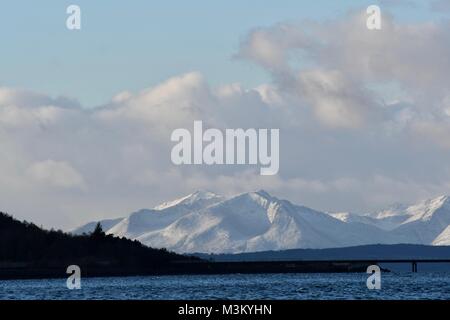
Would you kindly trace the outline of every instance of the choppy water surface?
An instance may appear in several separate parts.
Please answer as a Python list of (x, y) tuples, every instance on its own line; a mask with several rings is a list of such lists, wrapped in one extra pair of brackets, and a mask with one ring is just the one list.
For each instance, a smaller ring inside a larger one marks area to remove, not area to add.
[(362, 273), (359, 274), (296, 274), (232, 275), (174, 276), (156, 277), (158, 276), (109, 278), (82, 278), (82, 288), (78, 290), (68, 290), (64, 279), (34, 280), (18, 280), (0, 281), (0, 299), (178, 299), (354, 299), (450, 299), (450, 273), (391, 273), (382, 275), (382, 288), (378, 291), (368, 290), (366, 285), (367, 275)]

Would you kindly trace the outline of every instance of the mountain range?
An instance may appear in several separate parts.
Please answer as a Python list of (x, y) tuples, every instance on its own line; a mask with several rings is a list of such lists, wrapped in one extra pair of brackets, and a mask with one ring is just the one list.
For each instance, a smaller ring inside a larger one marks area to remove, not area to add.
[(198, 191), (182, 198), (161, 204), (151, 209), (143, 209), (121, 218), (91, 222), (71, 231), (75, 234), (90, 233), (99, 221), (106, 233), (139, 241), (146, 245), (157, 248), (165, 248), (180, 253), (234, 253), (307, 248), (311, 249), (334, 248), (374, 244), (397, 244), (450, 245), (450, 197), (443, 196), (419, 202), (413, 205), (396, 205), (380, 211), (368, 214), (322, 212), (277, 198), (262, 190), (226, 197), (207, 191)]

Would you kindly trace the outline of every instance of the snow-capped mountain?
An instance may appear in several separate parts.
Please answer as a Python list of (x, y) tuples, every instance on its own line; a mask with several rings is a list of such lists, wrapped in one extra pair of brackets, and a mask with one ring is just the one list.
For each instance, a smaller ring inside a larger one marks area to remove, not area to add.
[[(407, 208), (406, 213), (407, 219), (398, 226), (394, 231), (398, 234), (408, 235), (411, 239), (410, 243), (431, 244), (437, 244), (434, 242), (438, 242), (442, 245), (450, 245), (450, 241), (448, 239), (446, 230), (450, 225), (450, 198), (446, 196), (442, 196), (434, 199), (423, 201)], [(447, 237), (447, 241), (443, 240)]]
[[(447, 196), (425, 201), (412, 206), (399, 205), (371, 214), (360, 215), (353, 213), (326, 213), (293, 204), (286, 200), (280, 200), (263, 191), (246, 193), (231, 197), (223, 197), (207, 191), (199, 191), (185, 197), (159, 205), (151, 209), (144, 209), (133, 213), (124, 218), (99, 221), (106, 233), (135, 239), (151, 247), (163, 247), (177, 252), (186, 253), (200, 252), (207, 253), (229, 253), (292, 249), (297, 248), (328, 248), (370, 244), (389, 244), (402, 243), (450, 245), (450, 200)], [(92, 222), (72, 231), (77, 234), (92, 231), (97, 222)]]
[[(180, 219), (191, 212), (196, 212), (223, 200), (222, 197), (213, 193), (204, 191), (197, 191), (197, 192), (177, 200), (164, 203), (152, 209), (145, 209), (135, 212), (124, 218), (113, 226), (104, 228), (108, 233), (134, 239), (150, 232), (163, 229)], [(103, 227), (103, 221), (101, 223)]]

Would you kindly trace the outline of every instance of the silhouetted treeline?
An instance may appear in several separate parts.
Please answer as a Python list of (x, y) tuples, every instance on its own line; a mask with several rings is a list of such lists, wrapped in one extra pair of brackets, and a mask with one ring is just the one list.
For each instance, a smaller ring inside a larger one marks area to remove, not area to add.
[(271, 261), (259, 262), (212, 262), (193, 257), (179, 255), (163, 249), (153, 249), (145, 246), (138, 242), (105, 234), (99, 223), (91, 234), (78, 236), (68, 234), (61, 231), (45, 230), (31, 223), (20, 222), (8, 215), (0, 212), (0, 279), (41, 278), (54, 278), (67, 277), (66, 268), (70, 265), (77, 265), (81, 268), (82, 276), (117, 276), (150, 275), (197, 274), (265, 273), (333, 272), (365, 272), (367, 265), (350, 263), (346, 265), (342, 264), (337, 265), (326, 261), (322, 263), (318, 262), (299, 261), (291, 263)]
[(70, 264), (76, 264), (86, 266), (99, 266), (121, 268), (131, 267), (159, 269), (171, 262), (197, 260), (197, 258), (188, 257), (176, 254), (163, 249), (154, 249), (144, 246), (139, 242), (104, 234), (99, 224), (93, 234), (75, 236), (61, 231), (45, 230), (31, 223), (21, 222), (6, 214), (0, 212), (0, 267), (4, 268), (10, 265), (19, 264), (37, 267), (53, 267), (66, 266)]

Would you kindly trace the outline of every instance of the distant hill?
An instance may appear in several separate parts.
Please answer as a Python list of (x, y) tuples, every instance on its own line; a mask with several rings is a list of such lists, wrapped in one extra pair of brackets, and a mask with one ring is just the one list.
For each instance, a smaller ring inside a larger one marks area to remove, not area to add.
[(271, 261), (330, 260), (360, 260), (383, 259), (387, 260), (402, 259), (450, 259), (450, 246), (433, 246), (402, 244), (395, 245), (367, 245), (342, 248), (324, 249), (297, 249), (277, 251), (269, 251), (249, 253), (231, 254), (203, 254), (199, 253), (195, 255), (201, 258), (219, 262), (250, 261)]
[(74, 264), (80, 266), (84, 275), (111, 275), (154, 274), (167, 272), (169, 266), (175, 263), (198, 261), (201, 259), (176, 254), (163, 249), (153, 249), (145, 246), (139, 242), (107, 235), (100, 228), (88, 235), (72, 235), (57, 231), (50, 231), (44, 230), (31, 223), (19, 221), (4, 213), (0, 213), (0, 278), (37, 277), (43, 277), (64, 276), (67, 266)]

